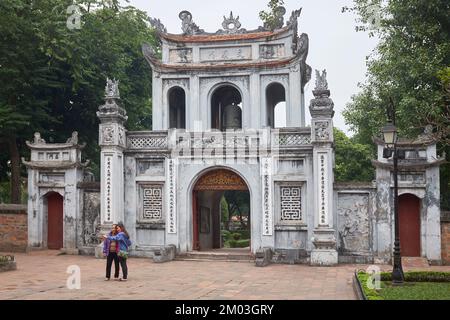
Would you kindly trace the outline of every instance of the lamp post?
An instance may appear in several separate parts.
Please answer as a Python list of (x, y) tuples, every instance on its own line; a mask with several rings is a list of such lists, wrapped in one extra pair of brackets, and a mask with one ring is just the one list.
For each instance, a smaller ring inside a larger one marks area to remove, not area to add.
[(395, 107), (393, 103), (390, 104), (392, 108), (388, 114), (388, 122), (382, 131), (385, 147), (383, 150), (383, 158), (389, 158), (393, 156), (393, 168), (394, 190), (394, 214), (395, 226), (394, 255), (394, 259), (392, 277), (393, 284), (402, 284), (404, 280), (404, 276), (402, 268), (400, 248), (399, 229), (398, 206), (398, 167), (399, 151), (397, 148), (397, 130), (395, 126)]

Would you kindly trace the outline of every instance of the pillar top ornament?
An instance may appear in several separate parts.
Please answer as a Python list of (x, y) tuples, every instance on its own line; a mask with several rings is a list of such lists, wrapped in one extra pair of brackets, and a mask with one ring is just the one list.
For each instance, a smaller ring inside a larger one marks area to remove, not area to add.
[(125, 110), (121, 107), (120, 103), (119, 80), (112, 80), (107, 78), (105, 89), (105, 104), (100, 106), (97, 115), (102, 123), (111, 122), (117, 122), (123, 124), (128, 118)]
[(116, 80), (114, 77), (114, 80), (107, 78), (107, 81), (105, 89), (105, 98), (108, 99), (120, 99), (120, 94), (118, 86), (119, 86), (119, 80)]
[(310, 105), (310, 112), (312, 118), (322, 117), (332, 118), (334, 114), (334, 103), (330, 96), (330, 90), (328, 89), (327, 74), (326, 70), (320, 71), (316, 69), (316, 83), (315, 88), (313, 91), (314, 99), (311, 100)]
[(327, 74), (326, 69), (324, 69), (321, 74), (319, 70), (315, 70), (316, 74), (316, 85), (315, 90), (318, 91), (328, 90), (328, 85), (327, 78), (326, 80)]

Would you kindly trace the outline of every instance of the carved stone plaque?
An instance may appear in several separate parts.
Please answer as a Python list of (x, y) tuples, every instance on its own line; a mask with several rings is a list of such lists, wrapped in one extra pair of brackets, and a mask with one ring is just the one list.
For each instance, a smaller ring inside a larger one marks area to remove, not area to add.
[(181, 49), (173, 49), (169, 50), (169, 61), (172, 63), (188, 63), (192, 62), (192, 49), (190, 48), (183, 48)]
[(252, 53), (251, 46), (242, 46), (240, 47), (228, 47), (206, 48), (200, 48), (200, 61), (225, 61), (248, 60), (252, 60)]
[(260, 47), (259, 54), (260, 58), (265, 59), (270, 59), (277, 58), (285, 56), (285, 48), (284, 44), (276, 44), (274, 45), (261, 45)]

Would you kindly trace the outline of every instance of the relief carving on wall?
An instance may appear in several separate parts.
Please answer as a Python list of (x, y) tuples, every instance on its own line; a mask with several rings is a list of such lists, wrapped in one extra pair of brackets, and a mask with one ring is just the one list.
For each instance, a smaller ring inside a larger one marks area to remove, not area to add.
[(339, 250), (342, 252), (354, 252), (369, 251), (370, 246), (369, 241), (369, 236), (368, 199), (368, 195), (348, 194), (340, 194), (338, 200), (338, 221), (339, 243)]
[(189, 90), (189, 79), (182, 78), (180, 79), (163, 79), (163, 86), (164, 90), (169, 89), (173, 87), (178, 86), (186, 90)]
[(233, 172), (228, 170), (223, 169), (219, 169), (207, 173), (202, 176), (195, 185), (194, 190), (238, 190), (247, 191), (248, 189), (246, 184), (240, 176)]
[(226, 82), (233, 84), (239, 88), (247, 90), (249, 89), (249, 76), (229, 77), (224, 77), (201, 77), (200, 80), (200, 92), (207, 92), (214, 85)]
[(108, 126), (102, 128), (102, 142), (105, 144), (113, 144), (114, 142), (114, 128), (112, 127)]
[(83, 197), (83, 241), (84, 245), (89, 246), (94, 246), (100, 243), (100, 239), (98, 238), (98, 234), (100, 227), (100, 196), (98, 192), (84, 192)]
[(125, 131), (123, 127), (119, 127), (118, 134), (118, 144), (121, 146), (126, 146), (125, 139)]
[(273, 45), (260, 45), (260, 58), (267, 59), (269, 59), (281, 57), (285, 55), (284, 44), (277, 44)]
[(271, 83), (275, 82), (279, 82), (279, 83), (284, 85), (286, 90), (289, 82), (289, 75), (287, 74), (274, 74), (272, 75), (265, 75), (261, 76), (261, 81), (263, 84), (265, 86)]
[(329, 125), (329, 121), (319, 121), (315, 122), (315, 139), (318, 140), (329, 140), (330, 138)]
[(169, 52), (169, 61), (175, 63), (188, 63), (192, 62), (192, 49), (190, 48), (184, 48), (182, 49), (171, 49)]

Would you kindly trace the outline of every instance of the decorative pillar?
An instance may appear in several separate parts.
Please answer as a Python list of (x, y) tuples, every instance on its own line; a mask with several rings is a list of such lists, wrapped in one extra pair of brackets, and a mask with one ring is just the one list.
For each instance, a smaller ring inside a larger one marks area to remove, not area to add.
[(333, 203), (333, 160), (334, 156), (333, 149), (333, 124), (332, 120), (334, 113), (333, 109), (334, 105), (333, 101), (329, 98), (330, 93), (326, 79), (326, 70), (322, 71), (322, 76), (316, 69), (316, 87), (313, 93), (315, 98), (311, 100), (310, 108), (311, 118), (311, 127), (312, 143), (314, 147), (313, 152), (314, 187), (315, 193), (314, 227), (312, 240), (314, 248), (311, 252), (311, 265), (317, 265), (330, 266), (338, 263), (338, 254), (336, 248), (336, 239), (334, 226)]
[(102, 232), (108, 231), (111, 225), (120, 221), (124, 222), (124, 162), (123, 151), (126, 147), (126, 132), (124, 124), (127, 119), (126, 111), (120, 105), (120, 96), (118, 87), (119, 81), (107, 79), (107, 84), (105, 90), (105, 104), (99, 107), (97, 115), (100, 120), (99, 133), (99, 144), (101, 148), (101, 216)]

